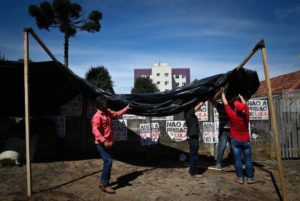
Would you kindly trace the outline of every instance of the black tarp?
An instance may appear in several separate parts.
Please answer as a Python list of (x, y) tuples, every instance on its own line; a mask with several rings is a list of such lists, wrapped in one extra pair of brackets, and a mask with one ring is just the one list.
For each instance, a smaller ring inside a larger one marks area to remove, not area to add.
[[(84, 80), (79, 77), (63, 66), (61, 63), (51, 62), (33, 62), (29, 63), (29, 87), (30, 115), (58, 115), (60, 106), (77, 96), (79, 93), (92, 98), (96, 96), (95, 89)], [(0, 108), (0, 116), (24, 116), (24, 65), (23, 63), (7, 61), (0, 61), (0, 85), (1, 89)]]
[(133, 95), (134, 94), (122, 95), (113, 95), (115, 96), (108, 95), (110, 105), (112, 108), (119, 109), (127, 103), (131, 103), (132, 107), (130, 113), (143, 116), (163, 116), (172, 115), (184, 111), (184, 110), (194, 106), (200, 101), (206, 101), (212, 99), (220, 89), (222, 87), (226, 87), (226, 95), (229, 101), (236, 99), (239, 93), (247, 99), (249, 99), (257, 90), (260, 83), (256, 71), (242, 68), (238, 70), (234, 69), (226, 73), (216, 75), (202, 79), (187, 86), (174, 89), (169, 91), (156, 93), (149, 93)]
[[(58, 115), (60, 106), (64, 104), (76, 96), (80, 94), (88, 98), (93, 99), (97, 96), (106, 96), (109, 100), (109, 105), (111, 109), (118, 110), (130, 103), (132, 108), (128, 113), (145, 116), (160, 116), (173, 115), (193, 106), (200, 101), (205, 101), (213, 98), (222, 86), (227, 86), (227, 96), (229, 100), (234, 99), (239, 93), (248, 99), (255, 93), (259, 86), (259, 80), (256, 72), (248, 69), (233, 70), (223, 74), (216, 75), (202, 79), (187, 86), (174, 89), (166, 92), (139, 94), (121, 94), (117, 95), (111, 94), (95, 87), (75, 74), (69, 69), (65, 68), (62, 64), (54, 62), (34, 62), (29, 64), (30, 110), (31, 115)], [(0, 85), (1, 89), (0, 112), (0, 116), (24, 116), (24, 64), (15, 62), (0, 61)]]

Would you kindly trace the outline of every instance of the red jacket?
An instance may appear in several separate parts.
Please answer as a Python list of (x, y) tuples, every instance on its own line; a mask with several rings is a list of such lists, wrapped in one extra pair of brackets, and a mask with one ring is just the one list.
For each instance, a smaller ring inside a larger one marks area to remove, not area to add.
[(92, 132), (95, 138), (95, 144), (99, 144), (104, 142), (105, 140), (109, 142), (110, 145), (112, 145), (114, 141), (113, 139), (112, 128), (112, 119), (122, 116), (128, 109), (127, 107), (126, 107), (121, 110), (116, 112), (116, 111), (109, 110), (105, 113), (98, 109), (97, 108), (97, 112), (94, 115), (91, 120)]
[(246, 116), (242, 117), (236, 114), (228, 104), (226, 106), (225, 104), (225, 109), (230, 121), (230, 136), (235, 140), (245, 142), (250, 141), (249, 130), (248, 131), (249, 117), (249, 109), (246, 103), (245, 111), (245, 115)]

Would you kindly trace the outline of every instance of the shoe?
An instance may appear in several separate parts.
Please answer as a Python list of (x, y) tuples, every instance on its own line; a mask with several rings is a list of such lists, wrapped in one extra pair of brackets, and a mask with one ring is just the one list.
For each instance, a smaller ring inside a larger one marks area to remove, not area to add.
[(109, 194), (114, 194), (115, 192), (115, 190), (110, 186), (106, 186), (106, 188), (103, 184), (99, 184), (99, 188), (104, 192), (105, 192)]
[(256, 183), (255, 182), (254, 178), (247, 178), (247, 183), (250, 184)]
[(244, 182), (244, 181), (242, 177), (238, 177), (237, 179), (236, 177), (236, 182), (240, 184), (243, 184)]
[(203, 177), (202, 174), (190, 174), (191, 178), (202, 178)]
[(222, 169), (223, 168), (219, 165), (214, 165), (216, 166), (211, 166), (207, 168), (211, 170), (216, 170), (221, 171)]

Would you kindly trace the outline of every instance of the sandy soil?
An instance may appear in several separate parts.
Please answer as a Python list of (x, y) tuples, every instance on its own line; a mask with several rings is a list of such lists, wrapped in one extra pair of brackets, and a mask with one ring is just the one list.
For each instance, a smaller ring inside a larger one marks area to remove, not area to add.
[[(181, 200), (190, 201), (198, 200), (213, 201), (233, 201), (237, 200), (242, 201), (262, 200), (267, 201), (273, 201), (280, 200), (279, 185), (276, 162), (272, 161), (255, 162), (255, 173), (256, 183), (250, 185), (246, 183), (242, 185), (235, 182), (235, 173), (232, 165), (225, 167), (226, 171), (207, 170), (207, 163), (202, 161), (199, 167), (202, 173), (202, 177), (198, 178), (192, 178), (187, 173), (187, 162), (160, 160), (155, 162), (146, 160), (124, 161), (114, 160), (111, 181), (113, 186), (116, 190), (116, 194), (112, 195), (106, 194), (99, 190), (98, 185), (102, 167), (102, 163), (101, 159), (87, 159), (89, 160), (66, 161), (42, 163), (32, 163), (32, 187), (33, 193), (31, 197), (27, 199), (26, 180), (26, 166), (5, 166), (0, 168), (0, 201), (20, 201), (24, 200), (37, 201), (63, 201), (68, 200), (73, 201), (88, 200), (117, 201), (115, 200), (142, 201), (166, 201), (170, 200), (177, 201)], [(283, 161), (289, 199), (291, 201), (299, 200), (300, 194), (300, 160), (294, 160), (292, 161)]]

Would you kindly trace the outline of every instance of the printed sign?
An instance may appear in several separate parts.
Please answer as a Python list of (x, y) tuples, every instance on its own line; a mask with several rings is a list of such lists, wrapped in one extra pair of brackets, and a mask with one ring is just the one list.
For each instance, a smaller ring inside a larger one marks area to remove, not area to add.
[(170, 120), (168, 121), (173, 120), (173, 116), (163, 116), (161, 117), (152, 117), (151, 120), (156, 120), (154, 121), (159, 120)]
[(218, 143), (218, 134), (217, 136), (215, 130), (215, 126), (216, 126), (214, 122), (203, 122), (203, 142), (206, 143)]
[(82, 113), (82, 97), (83, 96), (79, 95), (77, 96), (66, 104), (62, 106), (61, 105), (60, 111), (61, 115), (66, 116), (80, 116)]
[(140, 124), (140, 129), (139, 127), (141, 141), (141, 145), (146, 145), (157, 144), (158, 142), (159, 137), (160, 133), (159, 124), (157, 123), (148, 123), (146, 124)]
[(144, 116), (139, 116), (131, 114), (123, 114), (123, 119), (139, 119), (142, 120), (147, 118)]
[(169, 136), (171, 139), (172, 140), (176, 142), (180, 142), (186, 140), (187, 138), (187, 129), (185, 121), (166, 121), (166, 131)]
[(214, 121), (217, 122), (219, 122), (219, 114), (216, 108), (214, 106), (213, 111)]
[(251, 99), (248, 101), (248, 105), (250, 114), (250, 120), (268, 120), (269, 118), (268, 105), (267, 100), (259, 100)]
[(57, 135), (60, 137), (65, 137), (66, 135), (66, 121), (64, 116), (51, 116), (50, 118), (52, 119), (55, 125), (56, 131), (57, 131)]
[(195, 113), (199, 121), (208, 121), (208, 102), (206, 101), (202, 107), (201, 106), (200, 110), (196, 111)]
[(127, 120), (123, 119), (116, 119), (112, 121), (112, 127), (114, 138), (115, 141), (119, 141), (126, 140), (128, 139), (127, 134)]

